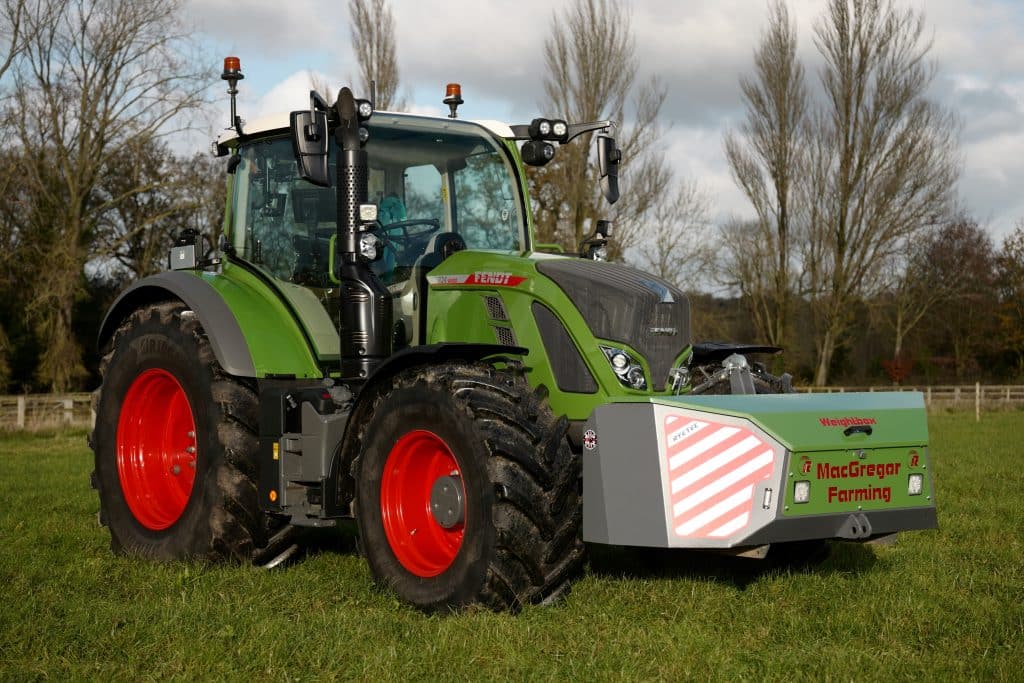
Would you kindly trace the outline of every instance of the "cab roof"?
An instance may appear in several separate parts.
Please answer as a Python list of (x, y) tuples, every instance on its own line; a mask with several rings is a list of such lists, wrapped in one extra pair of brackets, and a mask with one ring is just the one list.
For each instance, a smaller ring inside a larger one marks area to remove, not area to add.
[[(508, 124), (493, 120), (479, 120), (457, 119), (383, 111), (373, 113), (373, 120), (383, 120), (396, 123), (404, 119), (423, 119), (432, 120), (442, 123), (461, 125), (466, 123), (479, 125), (499, 137), (509, 139), (514, 138), (514, 133)], [(257, 118), (250, 121), (242, 121), (242, 133), (247, 136), (275, 132), (286, 132), (290, 125), (290, 112), (278, 112), (273, 114)], [(239, 137), (237, 132), (233, 128), (223, 130), (216, 138), (216, 147), (228, 146)]]

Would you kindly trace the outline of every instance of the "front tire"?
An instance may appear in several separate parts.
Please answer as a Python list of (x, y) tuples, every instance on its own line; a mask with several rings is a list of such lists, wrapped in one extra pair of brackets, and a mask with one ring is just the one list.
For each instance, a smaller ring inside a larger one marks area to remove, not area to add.
[(196, 559), (244, 562), (261, 561), (273, 553), (287, 530), (282, 520), (262, 514), (257, 505), (256, 473), (258, 398), (252, 386), (223, 372), (194, 313), (180, 302), (164, 302), (138, 308), (117, 330), (101, 366), (103, 383), (94, 396), (96, 423), (91, 442), (95, 455), (94, 484), (99, 491), (101, 521), (109, 527), (113, 551), (161, 560)]
[(416, 368), (400, 373), (380, 395), (361, 433), (362, 452), (357, 463), (357, 517), (363, 549), (375, 579), (423, 611), (434, 612), (479, 605), (495, 610), (512, 610), (562, 594), (583, 563), (583, 546), (579, 536), (581, 517), (579, 494), (580, 460), (567, 446), (565, 418), (554, 418), (543, 397), (530, 389), (521, 375), (487, 366), (449, 363), (437, 366)]

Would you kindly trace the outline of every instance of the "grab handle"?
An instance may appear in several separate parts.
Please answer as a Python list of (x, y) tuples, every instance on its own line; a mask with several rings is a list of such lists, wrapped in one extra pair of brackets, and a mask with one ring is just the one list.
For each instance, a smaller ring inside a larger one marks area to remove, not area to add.
[(863, 433), (869, 436), (872, 434), (873, 430), (870, 425), (855, 425), (846, 428), (843, 433), (848, 437), (855, 433)]

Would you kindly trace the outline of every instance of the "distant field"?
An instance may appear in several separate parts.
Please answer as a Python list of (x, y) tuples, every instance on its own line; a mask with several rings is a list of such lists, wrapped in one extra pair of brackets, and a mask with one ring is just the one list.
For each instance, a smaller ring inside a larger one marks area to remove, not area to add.
[(179, 564), (156, 565), (110, 555), (107, 532), (96, 525), (97, 499), (87, 483), (92, 461), (82, 433), (0, 435), (0, 584), (4, 595), (0, 618), (0, 680), (40, 679), (429, 680), (742, 680), (1024, 680), (1024, 411), (985, 414), (980, 425), (967, 413), (930, 417), (941, 530), (907, 534), (890, 549), (838, 544), (825, 562), (810, 570), (683, 554), (676, 557), (605, 549), (595, 553), (590, 568), (563, 604), (528, 609), (518, 616), (475, 613), (427, 618), (372, 587), (367, 569), (344, 532), (324, 535), (321, 550), (286, 569), (275, 571)]

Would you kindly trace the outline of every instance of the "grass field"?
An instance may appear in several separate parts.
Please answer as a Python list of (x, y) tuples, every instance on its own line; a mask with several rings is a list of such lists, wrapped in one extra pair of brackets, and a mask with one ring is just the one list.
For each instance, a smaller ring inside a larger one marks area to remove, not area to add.
[(92, 461), (82, 433), (0, 436), (0, 482), (4, 504), (0, 517), (0, 679), (15, 681), (38, 679), (427, 680), (888, 680), (1024, 680), (1024, 412), (986, 414), (979, 425), (966, 413), (930, 417), (941, 530), (906, 534), (895, 547), (836, 546), (828, 560), (810, 570), (685, 554), (673, 559), (622, 550), (596, 551), (586, 575), (559, 606), (529, 608), (517, 616), (476, 613), (427, 618), (372, 587), (368, 572), (345, 532), (325, 536), (322, 549), (282, 571), (178, 564), (156, 565), (110, 555), (106, 531), (96, 525), (97, 499), (87, 483)]

